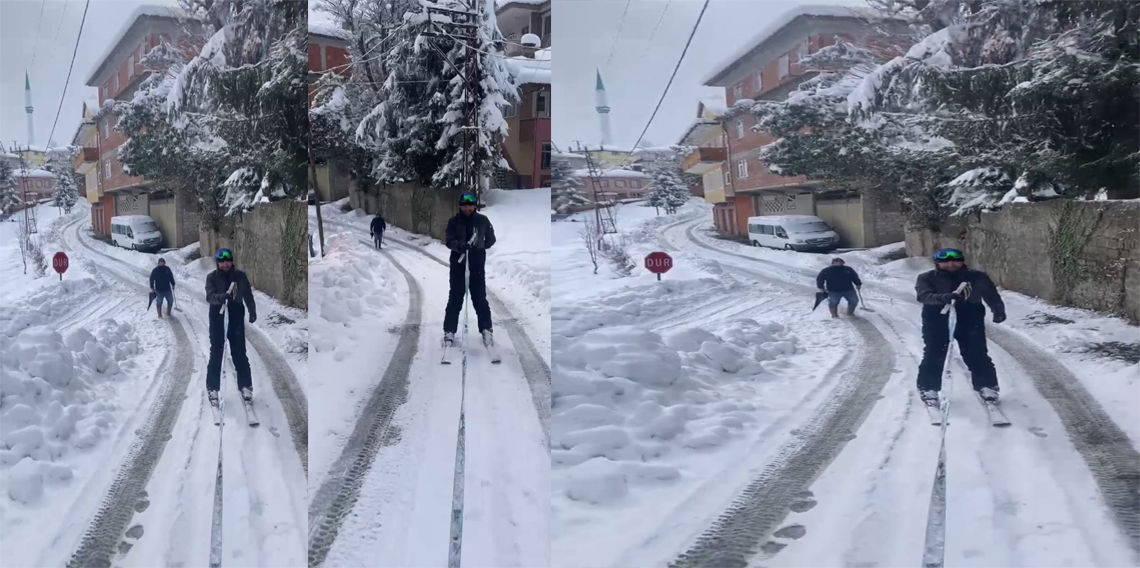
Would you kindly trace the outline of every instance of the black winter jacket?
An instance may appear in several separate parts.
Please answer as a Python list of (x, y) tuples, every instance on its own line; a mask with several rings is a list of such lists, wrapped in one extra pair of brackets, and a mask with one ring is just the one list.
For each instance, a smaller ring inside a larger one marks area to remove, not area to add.
[(382, 217), (377, 216), (371, 221), (370, 228), (370, 234), (374, 235), (378, 233), (381, 233), (386, 230), (386, 223)]
[(485, 251), (493, 246), (496, 240), (492, 224), (487, 217), (477, 212), (469, 217), (461, 212), (449, 220), (447, 227), (447, 247), (452, 250), (452, 260), (456, 262), (461, 254), (460, 249), (461, 245), (470, 241), (473, 235), (477, 230), (477, 238), (471, 246), (472, 250), (472, 258), (476, 260), (485, 259)]
[(817, 278), (817, 288), (824, 289), (829, 292), (845, 292), (853, 290), (857, 286), (861, 287), (862, 283), (854, 269), (845, 265), (839, 266), (829, 266), (821, 270)]
[(149, 281), (150, 288), (158, 292), (166, 292), (171, 290), (175, 283), (174, 277), (171, 269), (167, 266), (163, 265), (159, 265), (154, 268), (150, 274)]
[(917, 300), (924, 305), (923, 316), (938, 314), (942, 308), (951, 301), (951, 295), (962, 282), (969, 282), (969, 294), (958, 304), (958, 314), (968, 313), (984, 315), (985, 309), (982, 303), (984, 301), (995, 314), (1005, 315), (1005, 306), (995, 285), (986, 273), (963, 266), (959, 271), (952, 272), (935, 269), (919, 275), (916, 282)]
[[(250, 314), (256, 319), (256, 308), (251, 286), (245, 273), (235, 268), (231, 268), (228, 272), (218, 269), (212, 272), (207, 276), (205, 286), (207, 302), (212, 306), (220, 306), (227, 302), (227, 292), (230, 286), (231, 282), (236, 283), (236, 292), (238, 301), (230, 301), (229, 308), (231, 315), (242, 313), (242, 299), (248, 308)], [(211, 310), (211, 314), (217, 311)]]

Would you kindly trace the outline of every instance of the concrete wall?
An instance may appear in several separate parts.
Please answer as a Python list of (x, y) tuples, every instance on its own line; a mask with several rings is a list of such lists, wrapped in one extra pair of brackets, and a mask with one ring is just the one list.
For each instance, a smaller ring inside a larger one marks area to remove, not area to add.
[(246, 272), (253, 286), (287, 305), (307, 310), (308, 285), (307, 264), (307, 221), (305, 204), (297, 201), (285, 200), (272, 203), (260, 204), (251, 212), (224, 220), (220, 229), (216, 232), (202, 226), (200, 252), (203, 257), (212, 258), (219, 248), (230, 248), (235, 256), (235, 266)]
[(364, 191), (357, 183), (353, 183), (350, 190), (350, 202), (353, 208), (362, 210), (370, 215), (380, 213), (388, 223), (411, 232), (428, 235), (440, 240), (446, 240), (446, 227), (448, 220), (458, 212), (458, 200), (463, 191), (456, 189), (440, 189), (426, 188), (410, 183), (401, 183)]
[(1011, 204), (996, 212), (952, 220), (944, 225), (941, 232), (913, 231), (906, 234), (907, 253), (913, 256), (930, 256), (937, 248), (956, 247), (964, 251), (971, 266), (985, 270), (1001, 287), (1041, 298), (1051, 303), (1111, 313), (1125, 317), (1135, 323), (1140, 321), (1140, 202), (1078, 202), (1066, 200), (1054, 200), (1048, 202)]
[(906, 219), (902, 209), (901, 201), (872, 191), (862, 193), (863, 206), (865, 247), (877, 247), (903, 241), (906, 235)]
[(162, 194), (151, 194), (149, 201), (149, 214), (155, 221), (163, 235), (165, 247), (182, 248), (199, 240), (199, 231), (200, 215), (196, 206), (192, 201), (186, 200), (180, 205), (177, 198), (173, 194), (166, 193)]
[(822, 200), (816, 200), (816, 215), (830, 225), (840, 237), (840, 246), (847, 248), (861, 248), (866, 246), (864, 219), (864, 207), (860, 197), (842, 199)]
[(321, 196), (321, 200), (325, 202), (336, 201), (348, 197), (351, 178), (344, 171), (344, 167), (334, 161), (321, 165), (314, 166), (316, 175), (315, 186)]

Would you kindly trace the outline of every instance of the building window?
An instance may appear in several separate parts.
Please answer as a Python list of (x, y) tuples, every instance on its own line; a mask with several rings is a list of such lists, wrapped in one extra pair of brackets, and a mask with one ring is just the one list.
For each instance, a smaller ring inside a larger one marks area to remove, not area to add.
[(623, 180), (616, 180), (615, 183), (615, 187), (618, 188), (625, 188), (627, 183)]
[(545, 36), (550, 36), (552, 32), (551, 31), (551, 15), (546, 15), (543, 20), (543, 29)]
[(551, 143), (543, 143), (542, 147), (541, 168), (546, 170), (550, 169), (551, 153)]
[(112, 92), (117, 96), (119, 92), (120, 87), (119, 80), (119, 72), (117, 69), (113, 78), (113, 85)]
[(514, 104), (510, 104), (502, 108), (502, 114), (504, 118), (515, 118), (517, 115), (517, 106)]
[(744, 137), (744, 123), (743, 119), (741, 119), (736, 121), (735, 125), (736, 135), (736, 139), (740, 139)]
[(128, 59), (128, 79), (129, 79), (135, 76), (135, 63), (134, 54), (131, 54)]
[(530, 27), (528, 26), (524, 26), (521, 31), (521, 35), (525, 35), (529, 33), (530, 33)]
[(100, 122), (100, 127), (102, 134), (103, 139), (107, 139), (109, 137), (109, 133), (108, 120), (106, 119)]
[(755, 89), (757, 93), (763, 93), (763, 72), (757, 72), (755, 79)]
[(733, 87), (733, 94), (734, 100), (739, 100), (743, 98), (743, 90), (741, 85), (737, 85)]
[(538, 91), (536, 94), (535, 104), (536, 112), (536, 116), (540, 118), (549, 118), (550, 114), (548, 102), (549, 94), (545, 91)]
[(639, 182), (635, 180), (631, 180), (629, 183), (629, 187), (635, 189), (640, 189), (640, 186), (641, 187)]
[(789, 61), (789, 56), (786, 54), (780, 57), (778, 61), (778, 75), (781, 80), (786, 77), (790, 74)]
[(738, 173), (737, 178), (744, 179), (748, 177), (748, 166), (746, 160), (741, 160), (737, 162), (738, 169)]
[(600, 180), (600, 187), (609, 189), (609, 181), (607, 180)]
[(797, 56), (797, 60), (801, 61), (809, 55), (810, 46), (809, 44), (809, 40), (805, 39), (798, 47)]
[(107, 85), (103, 85), (105, 86), (102, 88), (103, 100), (105, 101), (110, 98), (109, 95), (109, 89)]
[(110, 178), (112, 174), (111, 173), (111, 162), (109, 157), (104, 163), (104, 178), (105, 180)]
[(731, 185), (731, 176), (730, 171), (726, 170), (724, 172), (724, 183), (726, 186)]

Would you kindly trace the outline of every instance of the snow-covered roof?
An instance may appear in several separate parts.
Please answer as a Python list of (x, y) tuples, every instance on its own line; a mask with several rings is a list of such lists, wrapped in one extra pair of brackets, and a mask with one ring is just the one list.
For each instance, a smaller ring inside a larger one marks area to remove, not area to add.
[(308, 32), (311, 34), (335, 38), (347, 41), (351, 38), (348, 32), (332, 21), (318, 21), (308, 20)]
[(15, 154), (7, 153), (0, 153), (0, 158), (11, 159), (19, 159), (19, 156)]
[[(701, 136), (709, 133), (710, 129), (719, 131), (721, 128), (720, 122), (697, 118), (678, 140), (678, 144), (683, 145), (692, 137)], [(698, 140), (694, 139), (690, 142), (698, 142)]]
[[(27, 178), (50, 179), (56, 179), (56, 176), (50, 172), (42, 169), (36, 169), (29, 172), (28, 171)], [(22, 173), (17, 174), (16, 177), (24, 177)]]
[(718, 90), (720, 94), (714, 95), (702, 96), (698, 104), (710, 113), (715, 116), (721, 116), (728, 110), (723, 90)]
[(798, 17), (841, 17), (864, 18), (882, 18), (879, 12), (866, 8), (836, 5), (802, 5), (793, 7), (780, 16), (771, 21), (769, 25), (762, 28), (760, 32), (723, 60), (702, 80), (702, 84), (711, 85), (715, 82), (723, 79), (723, 75), (728, 71), (740, 60), (761, 46), (782, 29), (792, 23)]
[[(599, 177), (608, 178), (641, 179), (649, 179), (650, 176), (642, 172), (620, 168), (606, 170), (599, 173)], [(581, 169), (576, 171), (572, 174), (576, 177), (590, 177), (589, 169)]]
[(513, 76), (517, 78), (519, 84), (551, 84), (551, 70), (552, 64), (549, 59), (545, 60), (532, 59), (520, 57), (507, 58), (507, 63)]
[(582, 154), (566, 152), (554, 152), (551, 154), (552, 158), (575, 159), (580, 159), (584, 160), (588, 157)]
[(97, 58), (89, 74), (86, 82), (87, 86), (98, 86), (93, 84), (110, 57), (118, 46), (124, 40), (131, 29), (139, 19), (146, 16), (174, 18), (183, 13), (177, 7), (158, 5), (139, 5), (130, 15), (115, 35), (113, 40), (107, 44), (103, 53)]
[(540, 5), (551, 1), (549, 0), (496, 0), (496, 9), (498, 10), (510, 4), (536, 5)]

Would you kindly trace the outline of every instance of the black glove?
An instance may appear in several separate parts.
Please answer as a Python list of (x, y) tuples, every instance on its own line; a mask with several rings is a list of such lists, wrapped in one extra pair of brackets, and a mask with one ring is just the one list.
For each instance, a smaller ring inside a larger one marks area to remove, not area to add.
[(959, 301), (963, 299), (962, 295), (956, 292), (951, 293), (943, 294), (943, 299), (944, 303), (950, 303), (955, 301)]
[(252, 324), (257, 320), (257, 316), (255, 312), (251, 311), (250, 310), (249, 317), (249, 323)]
[(993, 318), (993, 323), (998, 324), (1003, 323), (1007, 318), (1006, 313), (994, 313)]
[(456, 251), (462, 253), (467, 251), (470, 247), (469, 243), (465, 242), (460, 242), (457, 246)]

